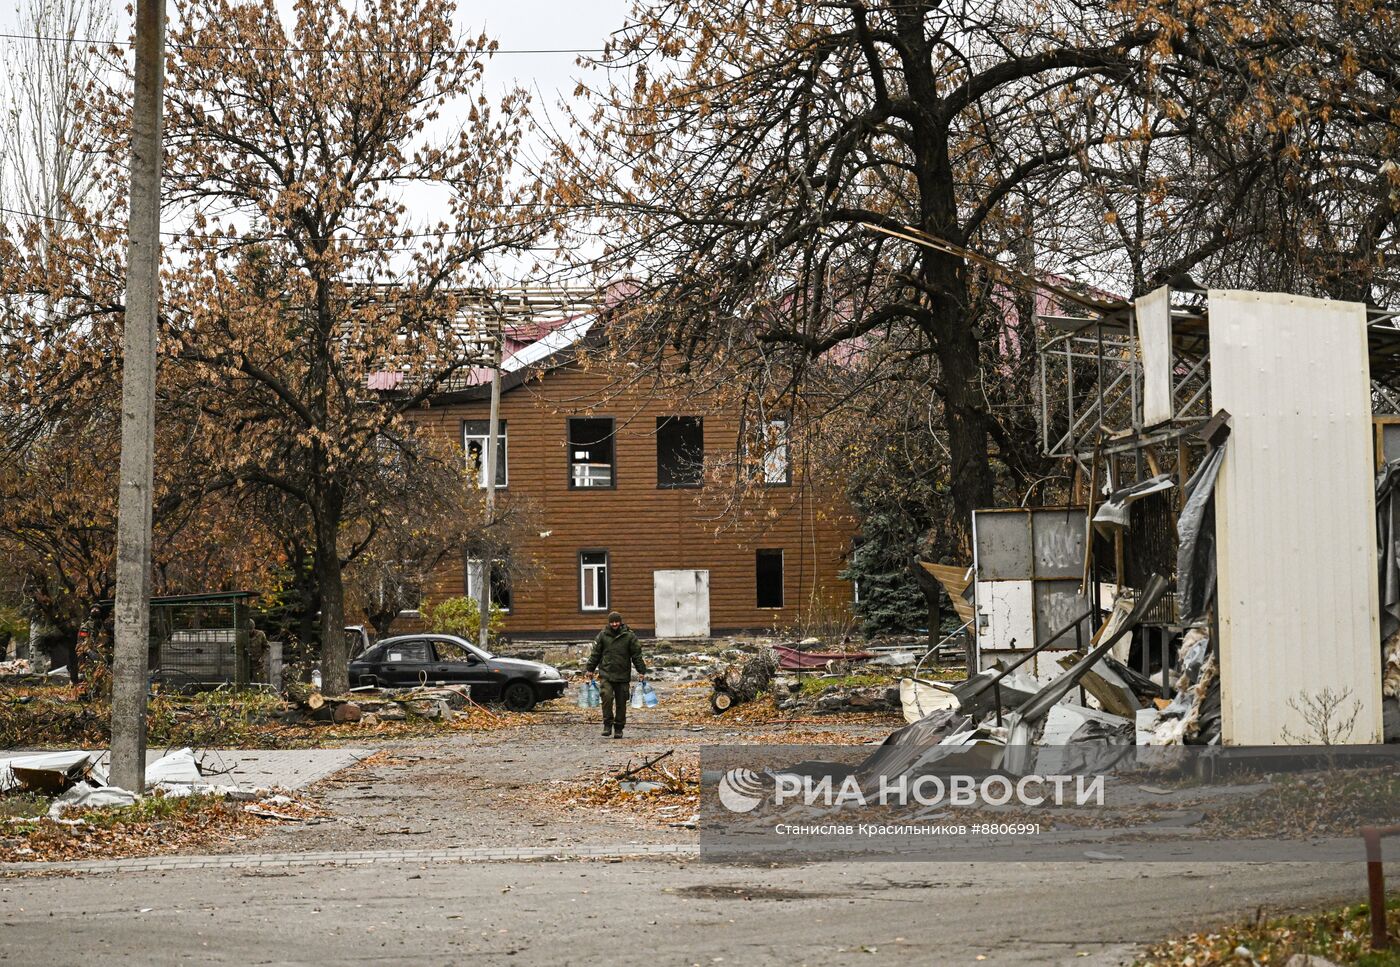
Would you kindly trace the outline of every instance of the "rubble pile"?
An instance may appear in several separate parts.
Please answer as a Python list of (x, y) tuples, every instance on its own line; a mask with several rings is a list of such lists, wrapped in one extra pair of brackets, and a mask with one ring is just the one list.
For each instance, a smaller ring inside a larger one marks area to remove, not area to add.
[(813, 715), (868, 712), (896, 713), (902, 710), (900, 690), (897, 684), (856, 686), (841, 684), (839, 675), (826, 679), (814, 676), (803, 679), (776, 679), (772, 685), (773, 699), (779, 710)]
[(681, 829), (695, 829), (698, 821), (700, 776), (699, 763), (694, 754), (677, 754), (672, 750), (638, 765), (628, 764), (602, 777), (560, 783), (545, 797), (561, 809), (570, 810), (582, 805), (609, 811), (615, 811), (648, 820), (658, 825)]
[(276, 790), (240, 787), (202, 769), (192, 749), (184, 747), (147, 765), (146, 787), (140, 794), (109, 784), (102, 753), (76, 750), (17, 756), (0, 761), (0, 831), (0, 863), (142, 856), (208, 847), (269, 822), (294, 823), (325, 821), (327, 817), (318, 807)]

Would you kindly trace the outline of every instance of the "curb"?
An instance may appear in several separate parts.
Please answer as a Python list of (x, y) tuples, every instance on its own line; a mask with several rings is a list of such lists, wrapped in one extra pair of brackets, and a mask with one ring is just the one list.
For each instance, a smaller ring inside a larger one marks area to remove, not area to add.
[(356, 866), (380, 864), (563, 861), (582, 859), (627, 859), (657, 857), (699, 858), (699, 846), (694, 844), (637, 844), (624, 846), (476, 848), (251, 854), (190, 855), (87, 861), (14, 863), (0, 864), (0, 875), (59, 872), (86, 873), (178, 871), (204, 869), (259, 869), (322, 866)]

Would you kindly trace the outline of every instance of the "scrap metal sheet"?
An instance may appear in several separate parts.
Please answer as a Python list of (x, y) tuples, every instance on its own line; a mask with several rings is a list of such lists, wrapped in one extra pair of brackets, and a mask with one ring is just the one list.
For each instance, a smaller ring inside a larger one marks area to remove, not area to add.
[(1333, 697), (1339, 714), (1357, 710), (1354, 732), (1342, 742), (1381, 742), (1382, 716), (1369, 366), (1364, 305), (1269, 293), (1212, 290), (1209, 294), (1213, 407), (1233, 415), (1216, 491), (1221, 673), (1225, 744), (1273, 745), (1312, 740), (1305, 708)]

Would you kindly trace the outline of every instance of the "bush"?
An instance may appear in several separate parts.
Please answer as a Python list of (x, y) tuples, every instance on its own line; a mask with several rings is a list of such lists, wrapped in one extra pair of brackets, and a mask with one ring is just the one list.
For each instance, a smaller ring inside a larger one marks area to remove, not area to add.
[[(480, 625), (480, 614), (477, 600), (463, 596), (444, 599), (424, 612), (424, 618), (431, 632), (456, 635), (473, 642), (478, 640)], [(502, 610), (493, 603), (488, 628), (488, 640), (494, 640), (504, 628), (505, 616)]]

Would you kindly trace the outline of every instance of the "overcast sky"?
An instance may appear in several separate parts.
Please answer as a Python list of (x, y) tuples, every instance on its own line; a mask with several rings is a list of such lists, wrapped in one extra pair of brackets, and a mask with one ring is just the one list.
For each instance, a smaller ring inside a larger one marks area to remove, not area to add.
[[(630, 7), (630, 0), (494, 0), (490, 2), (467, 2), (458, 6), (457, 25), (470, 35), (482, 30), (499, 41), (501, 48), (508, 50), (601, 48), (610, 33), (620, 28)], [(580, 73), (572, 53), (522, 53), (499, 55), (489, 69), (493, 81), (504, 86), (511, 80), (538, 92), (552, 105), (556, 94), (568, 95)], [(33, 0), (0, 0), (0, 33), (15, 33), (19, 20), (19, 7)], [(122, 36), (127, 36), (129, 20), (124, 11), (119, 13)], [(181, 3), (176, 0), (169, 0), (170, 15), (177, 18)], [(279, 0), (279, 5), (290, 12), (291, 3)], [(12, 40), (0, 39), (0, 43), (15, 44)], [(113, 2), (112, 8), (125, 7)], [(92, 0), (100, 4), (110, 0)]]
[[(559, 101), (571, 101), (578, 79), (589, 75), (596, 84), (598, 75), (577, 65), (578, 50), (602, 48), (611, 34), (623, 25), (632, 0), (496, 0), (485, 2), (467, 0), (459, 5), (456, 18), (458, 29), (469, 37), (483, 31), (498, 42), (501, 50), (487, 65), (488, 92), (495, 93), (520, 85), (532, 93), (534, 114), (556, 115)], [(36, 0), (0, 0), (0, 33), (18, 33), (20, 7)], [(416, 222), (435, 213), (435, 206), (430, 198), (413, 189), (404, 199), (411, 209), (410, 219)], [(111, 3), (118, 12), (118, 38), (130, 37), (130, 19), (120, 4)], [(35, 42), (0, 38), (23, 63), (24, 51)], [(183, 3), (179, 0), (168, 0), (169, 15), (176, 20)], [(285, 18), (290, 22), (292, 0), (277, 0)], [(91, 0), (102, 5), (110, 0)]]

